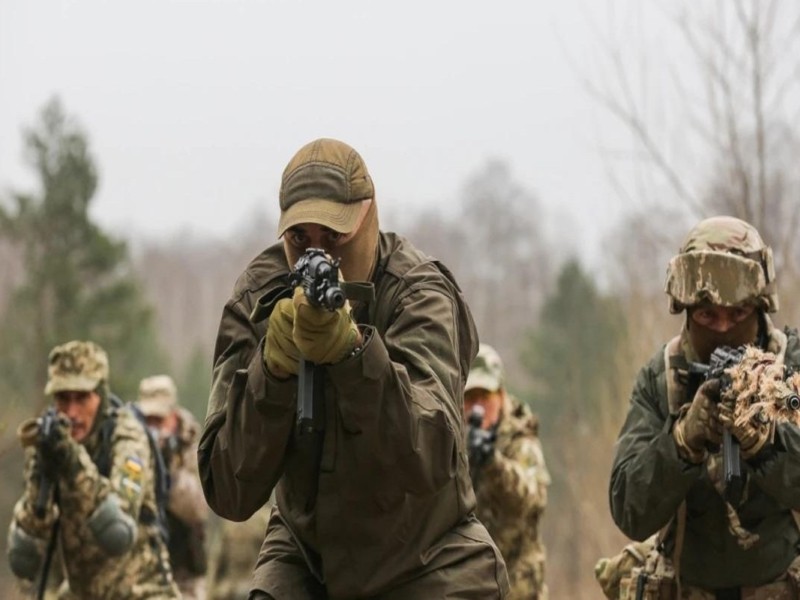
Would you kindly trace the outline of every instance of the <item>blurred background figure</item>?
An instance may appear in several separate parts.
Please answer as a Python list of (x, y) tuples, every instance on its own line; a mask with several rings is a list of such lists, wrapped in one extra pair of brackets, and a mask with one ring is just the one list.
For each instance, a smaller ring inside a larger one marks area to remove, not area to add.
[(205, 579), (207, 564), (205, 534), (209, 511), (199, 482), (197, 462), (197, 440), (199, 425), (191, 413), (179, 405), (176, 385), (169, 375), (156, 375), (140, 380), (137, 406), (144, 415), (148, 425), (158, 440), (171, 481), (166, 513), (169, 530), (169, 556), (174, 576), (184, 598), (192, 600), (206, 599)]
[(477, 499), (477, 515), (487, 528), (506, 561), (513, 599), (542, 600), (547, 599), (547, 589), (544, 578), (545, 551), (540, 534), (540, 520), (547, 502), (547, 490), (550, 480), (538, 435), (538, 419), (527, 406), (508, 393), (505, 388), (503, 364), (499, 355), (490, 345), (480, 344), (479, 352), (471, 367), (465, 388), (464, 412), (468, 425), (468, 448), (473, 485)]
[(208, 600), (240, 600), (247, 597), (251, 585), (252, 573), (264, 539), (273, 499), (260, 509), (250, 518), (243, 522), (237, 522), (219, 519), (210, 543), (208, 567)]

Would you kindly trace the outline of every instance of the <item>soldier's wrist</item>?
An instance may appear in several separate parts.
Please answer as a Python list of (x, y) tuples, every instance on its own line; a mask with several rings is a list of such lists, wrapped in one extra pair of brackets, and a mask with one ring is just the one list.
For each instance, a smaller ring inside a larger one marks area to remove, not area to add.
[(672, 431), (672, 436), (679, 455), (684, 461), (697, 465), (702, 464), (708, 458), (708, 451), (704, 447), (699, 449), (693, 447), (688, 441), (685, 434), (685, 424), (680, 418), (675, 424)]
[(769, 437), (766, 435), (761, 435), (748, 447), (740, 446), (741, 457), (745, 460), (750, 460), (755, 458), (762, 453), (768, 445)]

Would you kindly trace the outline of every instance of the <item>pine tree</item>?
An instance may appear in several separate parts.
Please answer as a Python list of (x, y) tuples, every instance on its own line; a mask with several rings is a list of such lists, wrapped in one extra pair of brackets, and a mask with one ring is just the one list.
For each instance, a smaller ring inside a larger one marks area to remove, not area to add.
[(619, 395), (625, 393), (630, 381), (620, 381), (618, 364), (625, 356), (626, 330), (624, 316), (616, 299), (601, 294), (591, 276), (585, 272), (577, 261), (571, 260), (564, 265), (558, 276), (555, 291), (544, 301), (537, 327), (529, 334), (523, 353), (523, 361), (536, 385), (529, 395), (540, 418), (540, 433), (548, 466), (552, 479), (549, 504), (558, 508), (547, 512), (543, 521), (551, 555), (570, 556), (570, 561), (548, 567), (558, 580), (569, 581), (572, 588), (560, 590), (565, 597), (579, 597), (584, 573), (591, 573), (604, 539), (599, 539), (597, 524), (608, 520), (606, 494), (613, 435), (610, 431), (619, 426), (618, 417)]
[(206, 412), (209, 393), (211, 386), (211, 357), (202, 344), (197, 343), (184, 369), (184, 374), (179, 390), (181, 402), (187, 409), (191, 411), (200, 422), (204, 420)]
[(24, 280), (10, 293), (0, 325), (0, 383), (7, 397), (30, 400), (41, 397), (46, 377), (47, 354), (53, 346), (72, 339), (91, 339), (105, 348), (110, 358), (112, 388), (124, 396), (131, 397), (141, 376), (165, 369), (163, 356), (158, 349), (152, 309), (144, 299), (139, 284), (133, 276), (125, 243), (106, 234), (91, 218), (89, 209), (98, 184), (98, 175), (86, 134), (65, 112), (58, 99), (52, 99), (43, 109), (36, 125), (25, 132), (24, 139), (27, 160), (37, 176), (39, 190), (29, 193), (14, 192), (0, 208), (0, 234), (21, 252)]

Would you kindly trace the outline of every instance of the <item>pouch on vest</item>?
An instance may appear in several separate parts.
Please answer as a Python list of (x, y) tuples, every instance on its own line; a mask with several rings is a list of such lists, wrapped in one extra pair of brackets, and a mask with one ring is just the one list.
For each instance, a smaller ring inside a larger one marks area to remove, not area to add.
[(626, 545), (620, 553), (612, 557), (600, 559), (595, 566), (595, 576), (605, 595), (610, 600), (617, 600), (621, 597), (621, 583), (625, 578), (629, 579), (634, 569), (644, 566), (648, 556), (655, 549), (656, 539), (656, 534), (642, 542), (634, 542)]
[(676, 586), (674, 577), (668, 573), (646, 573), (646, 567), (635, 567), (629, 576), (624, 577), (620, 583), (620, 591), (619, 600), (677, 600)]

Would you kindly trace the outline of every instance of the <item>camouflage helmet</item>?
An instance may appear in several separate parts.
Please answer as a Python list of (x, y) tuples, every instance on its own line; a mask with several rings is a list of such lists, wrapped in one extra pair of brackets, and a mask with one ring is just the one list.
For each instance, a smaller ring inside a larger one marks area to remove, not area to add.
[(109, 364), (106, 352), (98, 345), (90, 341), (71, 341), (64, 344), (57, 346), (50, 352), (48, 362), (48, 380), (44, 391), (47, 395), (65, 391), (94, 391), (101, 382), (107, 382), (109, 374)]
[(478, 353), (471, 366), (465, 386), (464, 392), (466, 392), (472, 389), (483, 389), (492, 392), (496, 392), (504, 387), (504, 373), (502, 361), (496, 350), (487, 344), (480, 343)]
[(726, 216), (718, 216), (701, 221), (689, 233), (678, 254), (672, 258), (667, 269), (665, 292), (670, 296), (670, 312), (676, 314), (688, 307), (705, 300), (717, 305), (732, 306), (751, 303), (768, 312), (778, 311), (778, 301), (772, 250), (763, 241), (757, 230), (751, 225), (737, 218)]
[(161, 417), (165, 417), (171, 413), (177, 407), (178, 399), (176, 386), (172, 378), (167, 375), (157, 375), (149, 377), (140, 380), (137, 406), (145, 416)]

